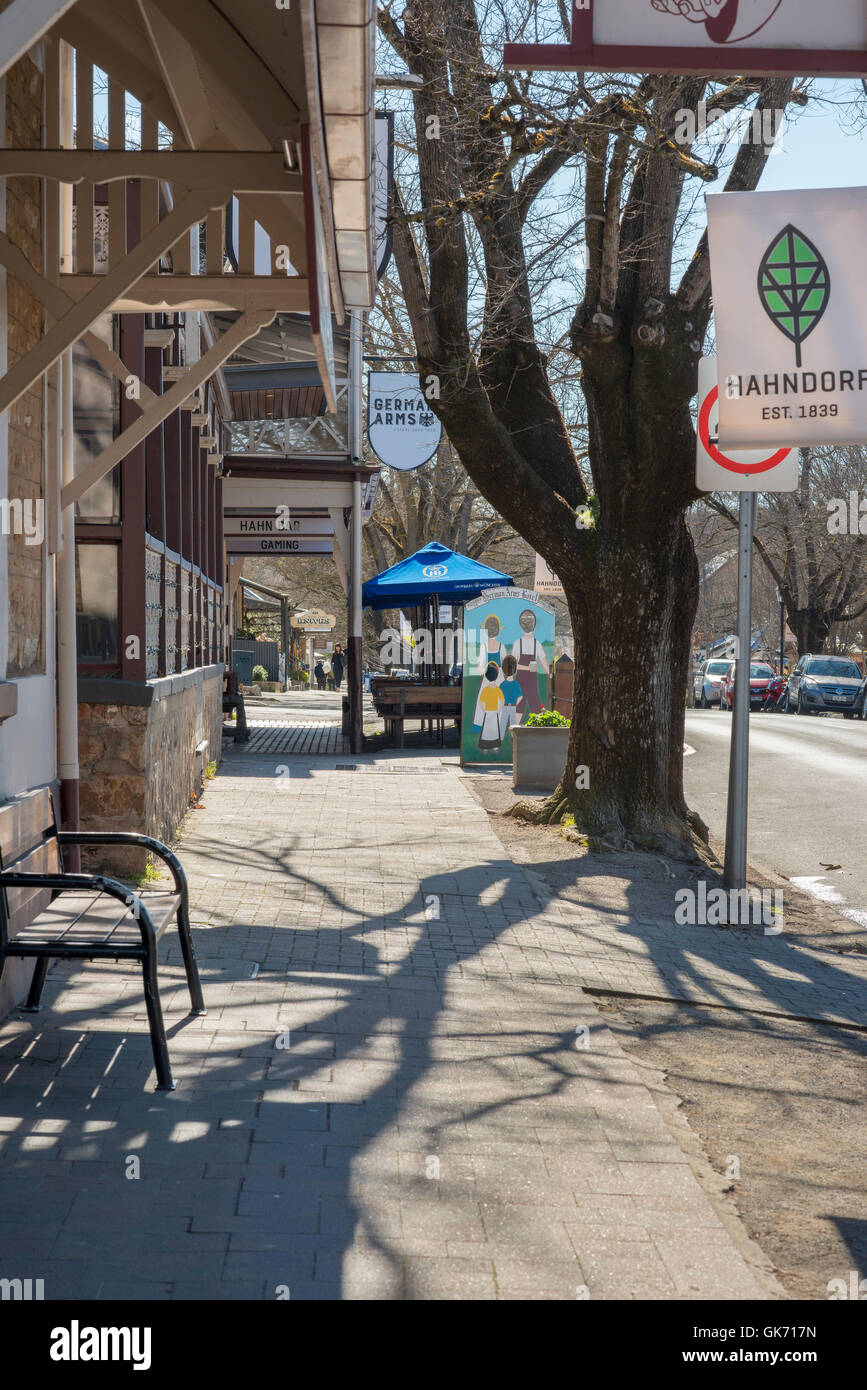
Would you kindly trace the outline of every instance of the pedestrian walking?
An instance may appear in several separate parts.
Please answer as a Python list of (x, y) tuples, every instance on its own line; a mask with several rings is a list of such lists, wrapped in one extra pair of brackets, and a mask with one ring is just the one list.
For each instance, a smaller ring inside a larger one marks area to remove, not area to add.
[(345, 657), (340, 644), (336, 644), (332, 658), (331, 666), (335, 689), (340, 689), (343, 677)]
[(325, 690), (326, 686), (326, 682), (324, 669), (321, 660), (316, 663), (314, 670), (314, 676), (316, 681), (317, 687), (320, 691)]

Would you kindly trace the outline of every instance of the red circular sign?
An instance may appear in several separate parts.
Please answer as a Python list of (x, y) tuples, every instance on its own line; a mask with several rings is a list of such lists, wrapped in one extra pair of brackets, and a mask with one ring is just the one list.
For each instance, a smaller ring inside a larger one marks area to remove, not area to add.
[(718, 398), (718, 387), (714, 387), (701, 406), (698, 423), (700, 439), (704, 448), (715, 463), (727, 470), (742, 475), (753, 475), (765, 472), (779, 465), (791, 452), (790, 448), (780, 449), (767, 459), (751, 464), (737, 463), (726, 456), (711, 442), (709, 434), (709, 424), (711, 411)]

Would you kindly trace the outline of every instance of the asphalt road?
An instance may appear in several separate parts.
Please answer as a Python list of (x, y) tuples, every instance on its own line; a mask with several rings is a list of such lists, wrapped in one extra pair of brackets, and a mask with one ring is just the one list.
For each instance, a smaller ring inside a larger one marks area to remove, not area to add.
[[(750, 720), (749, 860), (760, 868), (771, 868), (862, 926), (867, 928), (867, 721), (846, 721), (835, 716), (803, 717), (784, 714), (753, 713)], [(686, 712), (686, 743), (696, 751), (684, 758), (686, 802), (702, 816), (715, 839), (724, 839), (731, 721), (730, 713), (715, 710)]]

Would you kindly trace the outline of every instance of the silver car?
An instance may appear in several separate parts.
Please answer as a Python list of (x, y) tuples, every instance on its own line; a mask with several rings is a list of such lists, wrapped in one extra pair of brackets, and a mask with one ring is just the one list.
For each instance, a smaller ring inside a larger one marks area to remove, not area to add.
[(842, 713), (845, 719), (853, 719), (858, 712), (863, 683), (862, 673), (855, 662), (846, 658), (809, 654), (804, 654), (788, 677), (787, 704), (788, 712), (804, 715), (817, 715), (824, 712)]
[(693, 707), (706, 709), (715, 704), (718, 708), (720, 704), (722, 682), (731, 664), (729, 659), (713, 659), (703, 662), (695, 674), (693, 685)]

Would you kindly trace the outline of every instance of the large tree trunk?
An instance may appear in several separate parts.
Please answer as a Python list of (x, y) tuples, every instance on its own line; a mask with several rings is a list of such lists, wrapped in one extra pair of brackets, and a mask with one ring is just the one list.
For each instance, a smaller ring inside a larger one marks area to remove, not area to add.
[(799, 656), (823, 653), (833, 624), (832, 617), (814, 609), (788, 609), (788, 619), (796, 639)]
[(600, 537), (597, 590), (572, 621), (576, 631), (576, 663), (571, 736), (564, 779), (544, 811), (547, 819), (559, 818), (566, 810), (574, 813), (577, 827), (595, 839), (611, 843), (671, 849), (671, 841), (689, 842), (682, 784), (682, 757), (690, 633), (698, 597), (698, 569), (691, 539), (683, 519), (678, 517), (649, 542), (636, 546), (627, 536)]

